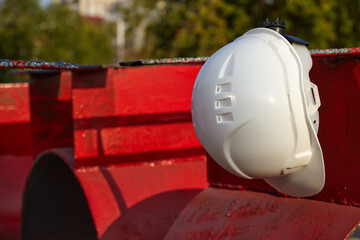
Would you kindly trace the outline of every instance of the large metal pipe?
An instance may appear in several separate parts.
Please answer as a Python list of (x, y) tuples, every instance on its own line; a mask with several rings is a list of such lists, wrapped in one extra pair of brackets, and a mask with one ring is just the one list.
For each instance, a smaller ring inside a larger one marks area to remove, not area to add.
[(72, 149), (53, 149), (44, 152), (36, 159), (26, 184), (23, 199), (21, 233), (21, 238), (25, 240), (36, 239), (72, 239), (77, 240), (84, 239), (97, 239), (97, 235), (95, 227), (86, 197), (78, 180), (72, 169), (73, 159)]

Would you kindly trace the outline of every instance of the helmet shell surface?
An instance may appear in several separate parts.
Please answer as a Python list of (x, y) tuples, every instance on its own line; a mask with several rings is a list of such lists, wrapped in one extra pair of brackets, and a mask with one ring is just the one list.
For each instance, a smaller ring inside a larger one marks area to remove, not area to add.
[[(310, 102), (305, 95), (313, 90), (308, 75), (312, 63), (311, 58), (305, 46), (296, 46), (297, 50), (283, 37), (279, 33), (263, 27), (249, 31), (211, 56), (200, 71), (195, 82), (192, 97), (192, 109), (193, 123), (196, 135), (209, 154), (217, 163), (230, 172), (238, 176), (246, 178), (262, 178), (278, 190), (287, 194), (295, 196), (313, 195), (320, 191), (324, 183), (324, 170), (321, 149), (316, 136), (316, 126), (312, 122), (312, 118), (318, 120), (317, 109), (320, 103), (319, 98), (317, 103)], [(320, 165), (311, 174), (318, 174), (316, 179), (312, 178), (304, 184), (299, 183), (287, 185), (283, 182), (291, 182), (287, 178), (293, 179), (301, 172), (309, 172), (310, 162), (314, 163), (315, 159)], [(318, 182), (310, 184), (312, 180)]]

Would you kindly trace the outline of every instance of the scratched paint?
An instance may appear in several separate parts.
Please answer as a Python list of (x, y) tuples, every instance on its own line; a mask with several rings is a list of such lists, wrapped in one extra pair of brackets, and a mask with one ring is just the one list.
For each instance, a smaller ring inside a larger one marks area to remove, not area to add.
[(272, 195), (267, 193), (247, 191), (238, 191), (209, 187), (203, 191), (192, 200), (182, 212), (168, 232), (165, 238), (166, 240), (175, 239), (345, 239), (353, 229), (357, 227), (359, 220), (360, 209), (317, 201), (291, 198), (285, 198)]

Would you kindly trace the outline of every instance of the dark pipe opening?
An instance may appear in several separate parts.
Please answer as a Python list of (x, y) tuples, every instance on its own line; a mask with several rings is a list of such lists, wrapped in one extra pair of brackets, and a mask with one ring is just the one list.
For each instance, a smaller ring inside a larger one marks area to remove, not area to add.
[(31, 172), (25, 188), (24, 194), (22, 214), (21, 239), (25, 240), (42, 239), (51, 240), (55, 239), (78, 240), (84, 239), (88, 240), (97, 238), (96, 230), (86, 198), (79, 182), (73, 172), (65, 162), (61, 158), (54, 154), (46, 154), (36, 161)]

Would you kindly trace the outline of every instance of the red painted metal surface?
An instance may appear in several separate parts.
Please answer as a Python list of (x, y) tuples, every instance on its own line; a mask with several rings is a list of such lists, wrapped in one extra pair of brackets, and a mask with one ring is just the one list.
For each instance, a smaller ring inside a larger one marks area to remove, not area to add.
[(13, 239), (17, 238), (20, 227), (20, 221), (22, 198), (22, 194), (27, 176), (32, 164), (31, 151), (30, 116), (28, 97), (28, 83), (17, 83), (15, 84), (0, 84), (0, 239), (8, 238)]
[(209, 187), (196, 196), (184, 210), (169, 231), (165, 239), (275, 239), (345, 239), (354, 227), (358, 225), (359, 221), (360, 209), (346, 206), (311, 200), (278, 197), (267, 193), (247, 191), (239, 191)]
[[(313, 57), (313, 66), (310, 72), (310, 78), (318, 87), (322, 105), (319, 109), (320, 119), (320, 126), (318, 135), (323, 152), (326, 175), (326, 181), (324, 189), (317, 195), (312, 198), (328, 202), (334, 202), (346, 205), (355, 206), (360, 206), (360, 186), (356, 169), (360, 169), (360, 134), (360, 75), (359, 54), (344, 54), (340, 55), (324, 54)], [(238, 178), (224, 170), (210, 158), (208, 160), (208, 180), (213, 186), (233, 188), (234, 189), (244, 188), (271, 191), (276, 191), (261, 180), (249, 180)]]
[[(201, 65), (188, 65), (180, 68), (173, 66), (149, 66), (138, 68), (110, 69), (84, 69), (74, 72), (30, 72), (30, 85), (31, 125), (34, 157), (45, 150), (55, 148), (73, 147), (77, 174), (88, 200), (99, 238), (110, 239), (123, 235), (131, 238), (145, 235), (155, 239), (165, 235), (168, 229), (186, 204), (201, 190), (207, 186), (206, 175), (205, 152), (196, 138), (191, 122), (190, 107), (192, 85)], [(141, 214), (146, 217), (141, 220)]]
[(192, 126), (190, 110), (192, 86), (201, 65), (166, 66), (158, 65), (119, 69), (111, 69), (85, 72), (81, 71), (74, 73), (73, 80), (73, 103), (75, 162), (77, 167), (104, 165), (122, 163), (141, 162), (170, 159), (178, 161), (185, 161), (204, 157), (205, 152), (196, 137)]
[(142, 164), (130, 166), (119, 166), (82, 168), (75, 171), (87, 197), (97, 230), (99, 239), (103, 240), (128, 239), (162, 239), (177, 217), (190, 200), (208, 185), (206, 181), (206, 166), (205, 162), (200, 160), (175, 163), (171, 161), (158, 162), (157, 164)]
[[(30, 72), (30, 88), (25, 84), (16, 85), (9, 84), (0, 89), (0, 204), (0, 230), (7, 233), (18, 235), (21, 194), (32, 159), (45, 150), (56, 148), (73, 148), (75, 153), (75, 173), (87, 198), (99, 239), (114, 239), (122, 237), (145, 239), (156, 239), (164, 237), (170, 227), (181, 213), (168, 235), (168, 239), (186, 237), (194, 230), (192, 238), (229, 236), (241, 238), (245, 236), (262, 236), (277, 239), (284, 236), (297, 237), (327, 237), (324, 229), (331, 227), (332, 236), (342, 238), (357, 224), (360, 186), (355, 169), (359, 168), (359, 114), (360, 95), (358, 54), (356, 50), (345, 54), (317, 54), (313, 56), (314, 64), (309, 76), (318, 86), (322, 103), (320, 110), (320, 126), (319, 137), (324, 153), (327, 178), (324, 190), (314, 198), (321, 201), (289, 198), (277, 193), (261, 180), (247, 180), (235, 177), (221, 168), (211, 158), (207, 163), (207, 173), (209, 184), (219, 189), (209, 188), (191, 201), (206, 186), (205, 153), (195, 136), (191, 123), (190, 106), (192, 87), (197, 74), (201, 67), (201, 63), (185, 65), (161, 65), (121, 68), (80, 69), (73, 72)], [(252, 189), (269, 192), (276, 194), (243, 191)], [(239, 225), (249, 223), (246, 233)], [(228, 215), (230, 207), (237, 209), (236, 213)], [(197, 220), (189, 226), (190, 214)], [(270, 226), (271, 217), (279, 222)], [(275, 210), (266, 206), (279, 206)], [(298, 217), (301, 222), (294, 222)], [(342, 206), (334, 203), (353, 206)]]
[(27, 83), (18, 83), (14, 84), (0, 84), (0, 144), (0, 155), (26, 155), (31, 154), (30, 123), (29, 100), (28, 85)]
[(73, 147), (73, 129), (72, 106), (72, 94), (71, 89), (72, 83), (71, 72), (63, 71), (65, 72), (32, 72), (30, 75), (30, 89), (31, 123), (31, 128), (33, 144), (32, 151), (34, 159), (42, 152), (48, 149)]

